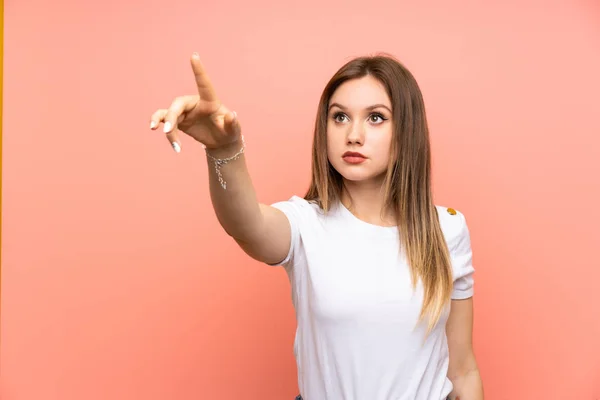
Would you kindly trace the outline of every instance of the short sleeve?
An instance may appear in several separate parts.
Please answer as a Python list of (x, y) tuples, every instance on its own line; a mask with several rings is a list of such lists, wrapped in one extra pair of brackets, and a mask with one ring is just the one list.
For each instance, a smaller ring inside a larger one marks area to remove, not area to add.
[(472, 252), (469, 229), (465, 217), (462, 213), (458, 212), (453, 218), (457, 218), (458, 227), (456, 236), (454, 237), (449, 250), (453, 269), (454, 282), (454, 286), (451, 298), (457, 300), (471, 298), (474, 293), (474, 269), (472, 261)]
[(293, 265), (295, 256), (299, 251), (301, 239), (300, 238), (300, 224), (303, 218), (303, 215), (308, 204), (306, 200), (298, 196), (294, 196), (286, 201), (282, 201), (271, 204), (271, 206), (278, 209), (283, 212), (286, 216), (290, 225), (291, 231), (291, 242), (290, 247), (286, 256), (282, 261), (275, 263), (269, 263), (266, 265), (275, 266), (283, 266), (285, 267)]

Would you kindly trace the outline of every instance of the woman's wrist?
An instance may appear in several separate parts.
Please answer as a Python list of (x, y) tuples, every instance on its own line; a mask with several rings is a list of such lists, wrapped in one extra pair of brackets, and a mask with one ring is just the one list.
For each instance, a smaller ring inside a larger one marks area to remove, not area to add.
[(205, 147), (206, 151), (207, 159), (213, 162), (214, 166), (220, 185), (225, 189), (227, 188), (227, 184), (220, 169), (225, 165), (237, 160), (241, 157), (245, 150), (245, 144), (243, 136), (241, 136), (241, 145), (238, 140), (223, 146), (211, 149)]
[(243, 146), (243, 141), (241, 136), (240, 136), (231, 142), (220, 146), (214, 147), (210, 147), (204, 146), (206, 153), (211, 156), (218, 159), (230, 157), (234, 155), (240, 151)]

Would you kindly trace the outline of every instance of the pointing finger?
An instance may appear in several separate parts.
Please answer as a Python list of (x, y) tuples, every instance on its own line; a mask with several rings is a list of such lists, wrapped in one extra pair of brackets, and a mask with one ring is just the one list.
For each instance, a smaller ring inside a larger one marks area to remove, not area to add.
[(199, 95), (202, 100), (210, 102), (218, 100), (217, 99), (216, 93), (211, 82), (197, 53), (194, 53), (191, 58), (191, 63), (192, 69), (194, 73), (195, 78)]

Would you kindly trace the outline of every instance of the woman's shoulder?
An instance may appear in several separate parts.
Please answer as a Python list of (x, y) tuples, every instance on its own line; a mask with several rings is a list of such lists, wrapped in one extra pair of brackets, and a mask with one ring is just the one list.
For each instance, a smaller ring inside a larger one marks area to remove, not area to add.
[(460, 211), (454, 208), (440, 205), (436, 205), (440, 226), (445, 237), (448, 243), (451, 244), (464, 237), (468, 237), (469, 233), (465, 215)]
[(286, 200), (279, 201), (273, 204), (292, 204), (299, 207), (319, 207), (318, 202), (315, 200), (307, 200), (303, 197), (296, 195), (292, 195), (291, 197)]
[(322, 212), (321, 208), (319, 204), (316, 200), (308, 200), (304, 198), (297, 195), (293, 195), (286, 200), (279, 201), (270, 205), (283, 211), (294, 212), (298, 214), (319, 214)]

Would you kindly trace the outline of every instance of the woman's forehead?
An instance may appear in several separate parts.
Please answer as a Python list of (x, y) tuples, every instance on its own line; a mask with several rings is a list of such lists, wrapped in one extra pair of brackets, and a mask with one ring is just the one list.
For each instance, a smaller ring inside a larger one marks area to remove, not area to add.
[(362, 78), (349, 80), (340, 85), (333, 94), (330, 100), (330, 104), (337, 103), (347, 108), (354, 109), (361, 109), (369, 107), (375, 104), (382, 104), (391, 107), (391, 103), (384, 85), (378, 80), (370, 76), (367, 76)]

